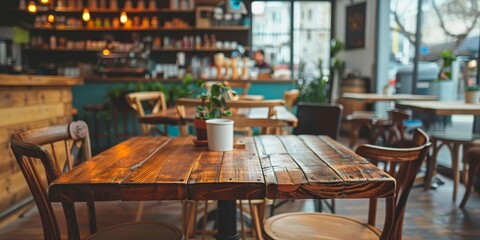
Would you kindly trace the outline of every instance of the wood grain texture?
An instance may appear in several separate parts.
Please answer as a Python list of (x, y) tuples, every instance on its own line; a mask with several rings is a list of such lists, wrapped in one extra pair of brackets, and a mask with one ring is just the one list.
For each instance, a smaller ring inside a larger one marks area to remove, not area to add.
[(51, 201), (80, 201), (93, 200), (97, 201), (120, 200), (132, 201), (137, 200), (213, 199), (220, 200), (276, 198), (352, 198), (393, 197), (395, 192), (395, 180), (387, 174), (350, 150), (329, 137), (304, 135), (298, 136), (265, 135), (254, 137), (242, 137), (246, 144), (245, 149), (235, 149), (230, 152), (220, 152), (208, 151), (206, 147), (194, 147), (191, 137), (173, 139), (164, 137), (137, 137), (126, 141), (94, 157), (52, 183), (49, 190), (49, 196)]
[[(20, 177), (21, 175), (20, 169), (10, 149), (9, 141), (12, 134), (23, 130), (43, 128), (49, 126), (68, 123), (71, 119), (72, 101), (72, 95), (70, 85), (77, 81), (61, 83), (63, 78), (55, 78), (50, 85), (45, 77), (33, 77), (26, 80), (24, 76), (18, 75), (4, 75), (0, 74), (0, 114), (2, 118), (0, 121), (0, 175), (2, 190), (0, 193), (0, 213), (9, 213), (17, 209), (21, 209), (23, 204), (27, 203), (26, 199), (31, 199), (31, 194), (24, 178)], [(61, 148), (58, 148), (60, 156), (62, 155)], [(66, 159), (61, 157), (61, 163)], [(7, 76), (10, 80), (4, 80)]]
[(71, 77), (57, 76), (23, 75), (16, 75), (0, 74), (0, 86), (66, 86), (83, 85), (83, 79), (79, 78)]
[(46, 104), (34, 106), (4, 108), (0, 108), (0, 116), (11, 116), (9, 117), (0, 119), (0, 127), (2, 127), (35, 121), (37, 121), (61, 117), (68, 114), (63, 103), (52, 103), (50, 104)]

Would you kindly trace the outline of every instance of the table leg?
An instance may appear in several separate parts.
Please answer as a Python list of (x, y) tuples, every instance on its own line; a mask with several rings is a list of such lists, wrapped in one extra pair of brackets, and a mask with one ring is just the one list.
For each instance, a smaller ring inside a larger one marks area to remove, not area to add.
[(237, 231), (236, 224), (236, 200), (218, 200), (218, 232), (216, 236), (216, 240), (236, 240), (241, 239)]

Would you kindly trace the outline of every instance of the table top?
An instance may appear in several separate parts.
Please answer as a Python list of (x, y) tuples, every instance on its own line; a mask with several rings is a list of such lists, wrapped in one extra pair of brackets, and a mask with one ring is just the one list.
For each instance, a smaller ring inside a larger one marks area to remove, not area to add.
[[(165, 112), (161, 112), (153, 114), (149, 114), (145, 116), (139, 118), (140, 123), (157, 124), (166, 124), (177, 125), (180, 119), (180, 118), (175, 109), (173, 107), (172, 109), (167, 109)], [(268, 118), (268, 114), (269, 110), (266, 106), (261, 108), (242, 108), (238, 109), (237, 113), (232, 117), (234, 121), (245, 121), (259, 119), (264, 119)], [(274, 106), (275, 115), (273, 119), (284, 121), (288, 126), (296, 127), (298, 121), (297, 117), (283, 106)], [(185, 107), (186, 115), (186, 121), (193, 121), (196, 113), (196, 107)]]
[(424, 95), (402, 94), (391, 94), (391, 95), (372, 93), (345, 93), (344, 92), (343, 97), (347, 99), (358, 100), (365, 101), (371, 103), (381, 101), (388, 101), (409, 100), (416, 100), (420, 101), (435, 100), (437, 99), (437, 97), (432, 95)]
[(468, 103), (461, 101), (402, 101), (398, 103), (397, 102), (396, 106), (402, 108), (409, 108), (414, 111), (434, 114), (439, 116), (443, 116), (457, 114), (476, 115), (480, 115), (480, 104)]
[(266, 197), (272, 199), (347, 198), (394, 197), (396, 180), (344, 146), (327, 136), (296, 135), (266, 135), (253, 137), (241, 137), (246, 144), (244, 149), (235, 149), (229, 152), (218, 152), (210, 151), (205, 147), (195, 147), (191, 137), (178, 138), (158, 137), (136, 137), (125, 141), (97, 155), (55, 180), (49, 187), (49, 197), (51, 201), (100, 201), (123, 200), (127, 201), (150, 200), (176, 200), (191, 199), (198, 200), (209, 199), (213, 200), (262, 199)]

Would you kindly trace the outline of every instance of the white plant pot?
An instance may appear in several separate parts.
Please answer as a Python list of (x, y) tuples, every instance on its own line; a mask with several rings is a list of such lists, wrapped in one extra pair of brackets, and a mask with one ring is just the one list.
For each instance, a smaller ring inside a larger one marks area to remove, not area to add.
[(478, 91), (467, 91), (469, 92), (465, 92), (465, 102), (468, 103), (479, 103), (480, 99), (480, 92)]
[(233, 127), (234, 121), (227, 119), (211, 119), (206, 121), (207, 127), (208, 149), (212, 151), (231, 151), (233, 148)]
[(443, 80), (439, 81), (434, 81), (429, 83), (429, 89), (427, 90), (427, 94), (429, 95), (433, 95), (437, 96), (438, 100), (443, 101), (450, 101), (454, 100), (453, 97), (453, 81), (451, 80)]

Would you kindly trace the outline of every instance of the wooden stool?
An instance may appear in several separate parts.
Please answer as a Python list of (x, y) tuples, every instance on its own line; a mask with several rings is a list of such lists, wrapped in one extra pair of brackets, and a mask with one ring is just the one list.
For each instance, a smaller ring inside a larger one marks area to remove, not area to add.
[[(110, 137), (110, 133), (109, 126), (110, 128), (110, 123), (108, 119), (105, 119), (105, 127), (106, 133), (102, 134), (99, 133), (98, 113), (103, 111), (107, 111), (109, 108), (107, 104), (90, 104), (83, 107), (84, 111), (89, 112), (87, 113), (92, 113), (93, 117), (90, 125), (93, 125), (93, 130), (94, 130), (93, 134), (94, 144), (97, 150), (101, 149), (100, 148), (100, 138), (105, 137), (107, 140), (107, 146), (110, 147), (111, 145)], [(89, 118), (85, 115), (85, 119), (87, 120)]]
[(432, 147), (432, 153), (431, 157), (427, 163), (427, 174), (425, 180), (425, 191), (429, 188), (436, 164), (436, 159), (439, 151), (443, 146), (447, 146), (450, 151), (452, 160), (452, 165), (454, 185), (453, 194), (453, 201), (457, 201), (456, 200), (458, 189), (458, 185), (460, 181), (459, 168), (459, 156), (460, 146), (464, 145), (463, 146), (463, 172), (464, 170), (463, 179), (464, 183), (468, 182), (467, 181), (468, 159), (468, 155), (467, 153), (470, 147), (475, 146), (480, 146), (480, 134), (462, 133), (437, 133), (431, 135)]

